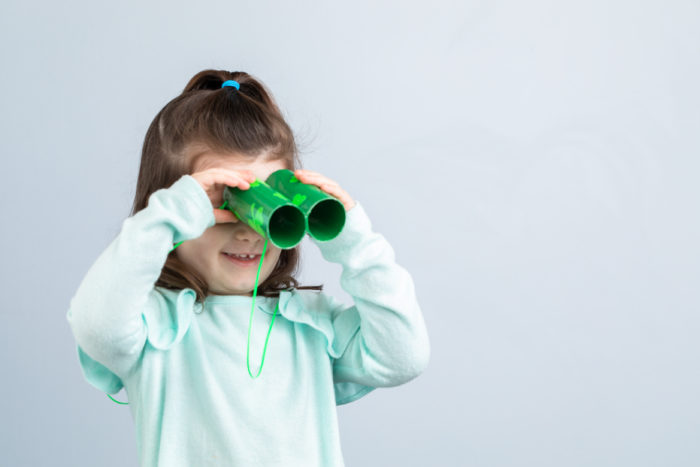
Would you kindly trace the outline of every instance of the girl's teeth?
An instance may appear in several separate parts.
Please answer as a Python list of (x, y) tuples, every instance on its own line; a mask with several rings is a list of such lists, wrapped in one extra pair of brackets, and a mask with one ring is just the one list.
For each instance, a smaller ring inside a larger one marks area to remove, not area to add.
[(254, 259), (255, 257), (255, 255), (246, 255), (228, 254), (231, 256), (242, 259)]

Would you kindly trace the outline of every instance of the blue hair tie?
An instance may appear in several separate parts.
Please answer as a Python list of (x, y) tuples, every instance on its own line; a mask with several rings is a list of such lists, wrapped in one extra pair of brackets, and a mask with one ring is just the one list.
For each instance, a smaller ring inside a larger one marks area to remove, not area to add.
[(235, 87), (238, 91), (240, 88), (240, 84), (237, 82), (233, 80), (228, 80), (224, 82), (223, 82), (221, 86), (222, 88), (226, 86), (230, 86)]

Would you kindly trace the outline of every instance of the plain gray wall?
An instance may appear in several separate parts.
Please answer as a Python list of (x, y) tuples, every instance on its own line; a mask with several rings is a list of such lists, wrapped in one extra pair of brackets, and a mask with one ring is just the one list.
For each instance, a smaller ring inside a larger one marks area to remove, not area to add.
[[(431, 336), (432, 356), (428, 371), (407, 385), (379, 390), (339, 410), (344, 455), (348, 466), (700, 466), (700, 343), (700, 214), (700, 4), (696, 1), (557, 1), (307, 2), (25, 2), (6, 0), (0, 5), (2, 202), (2, 359), (0, 464), (4, 466), (121, 466), (137, 464), (134, 426), (128, 407), (118, 406), (83, 380), (65, 312), (86, 271), (118, 232), (133, 199), (142, 141), (149, 122), (196, 72), (209, 67), (248, 71), (269, 86), (304, 147), (304, 165), (333, 179), (364, 205), (375, 227), (394, 246), (397, 262), (411, 272)], [(307, 238), (302, 283), (324, 283), (328, 292), (352, 303), (337, 281), (342, 267), (325, 262)]]

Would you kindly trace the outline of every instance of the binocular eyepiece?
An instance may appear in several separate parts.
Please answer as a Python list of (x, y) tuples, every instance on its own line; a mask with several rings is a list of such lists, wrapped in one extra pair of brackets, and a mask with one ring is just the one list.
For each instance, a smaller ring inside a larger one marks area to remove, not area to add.
[(249, 189), (243, 190), (237, 187), (225, 187), (223, 193), (224, 207), (262, 236), (268, 238), (277, 247), (283, 249), (293, 248), (301, 242), (306, 232), (318, 241), (327, 241), (336, 237), (342, 230), (345, 224), (346, 214), (344, 205), (336, 198), (326, 193), (316, 186), (303, 183), (289, 169), (281, 169), (274, 172), (264, 181), (257, 179), (251, 183)]

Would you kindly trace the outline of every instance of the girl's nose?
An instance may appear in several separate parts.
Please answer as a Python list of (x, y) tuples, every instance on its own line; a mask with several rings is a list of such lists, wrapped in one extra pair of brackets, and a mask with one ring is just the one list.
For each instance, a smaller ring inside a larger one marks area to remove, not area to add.
[(262, 238), (258, 233), (249, 226), (242, 222), (238, 222), (240, 223), (235, 224), (235, 230), (234, 235), (237, 240), (246, 240), (251, 241), (261, 240)]

